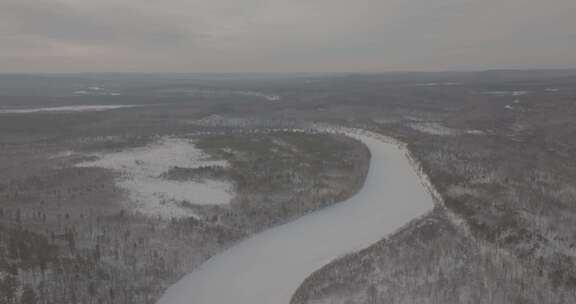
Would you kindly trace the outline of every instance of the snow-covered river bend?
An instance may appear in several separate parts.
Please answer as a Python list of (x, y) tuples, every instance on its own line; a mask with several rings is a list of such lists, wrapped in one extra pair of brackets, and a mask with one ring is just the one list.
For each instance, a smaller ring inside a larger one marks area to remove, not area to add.
[(422, 215), (433, 207), (433, 198), (423, 185), (405, 153), (405, 149), (395, 144), (383, 141), (373, 134), (366, 132), (362, 133), (344, 130), (345, 134), (358, 139), (367, 145), (371, 153), (371, 160), (369, 172), (363, 188), (351, 198), (335, 205), (302, 217), (294, 221), (268, 230), (239, 243), (228, 250), (214, 257), (170, 288), (160, 300), (158, 304), (288, 304), (293, 294), (305, 278), (335, 258), (365, 248), (390, 234), (413, 219)]

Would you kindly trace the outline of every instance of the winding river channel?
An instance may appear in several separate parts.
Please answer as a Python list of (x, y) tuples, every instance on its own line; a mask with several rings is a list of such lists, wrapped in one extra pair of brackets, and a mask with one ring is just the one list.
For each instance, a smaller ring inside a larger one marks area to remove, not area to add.
[(421, 182), (419, 176), (412, 166), (403, 147), (385, 140), (368, 132), (339, 131), (366, 144), (371, 153), (371, 161), (367, 178), (361, 190), (351, 198), (335, 205), (307, 215), (289, 223), (267, 230), (241, 242), (209, 260), (196, 270), (168, 289), (158, 304), (288, 304), (292, 295), (303, 281), (311, 274), (334, 259), (344, 255), (364, 248), (389, 235), (405, 224), (429, 211), (433, 206), (433, 198)]

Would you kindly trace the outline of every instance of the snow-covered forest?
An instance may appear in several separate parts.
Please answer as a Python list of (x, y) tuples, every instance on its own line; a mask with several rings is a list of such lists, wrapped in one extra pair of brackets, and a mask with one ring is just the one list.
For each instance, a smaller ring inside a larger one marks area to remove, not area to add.
[[(46, 77), (20, 79), (22, 90), (14, 86), (0, 94), (0, 304), (156, 303), (168, 288), (209, 260), (250, 238), (282, 227), (348, 202), (364, 187), (372, 155), (359, 140), (331, 132), (293, 132), (327, 125), (368, 130), (402, 144), (424, 187), (436, 201), (428, 214), (412, 218), (396, 231), (383, 231), (372, 240), (332, 261), (333, 256), (315, 265), (290, 293), (291, 303), (574, 303), (576, 278), (576, 246), (574, 202), (576, 198), (575, 136), (576, 86), (574, 76), (505, 73), (497, 74), (443, 74), (300, 76), (272, 79), (164, 79), (157, 83), (146, 77), (129, 76), (53, 79), (45, 86)], [(74, 94), (79, 90), (96, 86), (116, 95)], [(339, 228), (352, 231), (353, 223)], [(280, 272), (269, 276), (282, 280)]]
[(2, 303), (154, 303), (165, 288), (215, 254), (256, 232), (342, 200), (352, 194), (361, 186), (367, 170), (369, 154), (366, 148), (351, 139), (335, 135), (295, 133), (278, 131), (270, 134), (259, 133), (195, 132), (167, 137), (149, 137), (113, 136), (68, 138), (64, 143), (67, 147), (42, 143), (36, 153), (27, 153), (18, 145), (6, 145), (2, 151), (6, 176), (1, 188), (3, 201), (0, 211), (0, 242)]

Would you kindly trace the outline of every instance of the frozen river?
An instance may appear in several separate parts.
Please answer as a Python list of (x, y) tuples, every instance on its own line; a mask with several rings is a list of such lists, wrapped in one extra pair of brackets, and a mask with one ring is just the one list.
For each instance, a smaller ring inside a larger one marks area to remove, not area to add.
[(369, 172), (363, 188), (350, 199), (306, 216), (292, 222), (268, 230), (239, 243), (235, 246), (211, 259), (168, 289), (158, 304), (288, 304), (293, 294), (305, 278), (335, 258), (365, 248), (390, 234), (411, 220), (424, 214), (433, 207), (433, 199), (421, 182), (405, 154), (405, 150), (394, 144), (385, 142), (367, 133), (348, 132), (349, 136), (359, 139), (367, 145), (371, 153), (371, 160)]

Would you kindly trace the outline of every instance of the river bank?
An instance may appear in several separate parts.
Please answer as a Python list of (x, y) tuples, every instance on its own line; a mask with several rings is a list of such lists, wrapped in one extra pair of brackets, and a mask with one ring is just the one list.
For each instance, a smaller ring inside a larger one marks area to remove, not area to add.
[[(342, 255), (362, 249), (376, 242), (432, 208), (434, 200), (418, 176), (405, 152), (405, 148), (399, 143), (375, 133), (351, 129), (330, 129), (330, 132), (338, 132), (361, 141), (368, 147), (371, 153), (371, 161), (368, 176), (363, 187), (355, 196), (338, 204), (310, 214), (287, 224), (270, 229), (242, 242), (223, 253), (214, 257), (169, 289), (158, 303), (165, 304), (193, 303), (197, 304), (254, 303), (288, 303), (293, 293), (305, 278), (319, 268)], [(328, 131), (320, 127), (318, 131), (323, 132)]]

